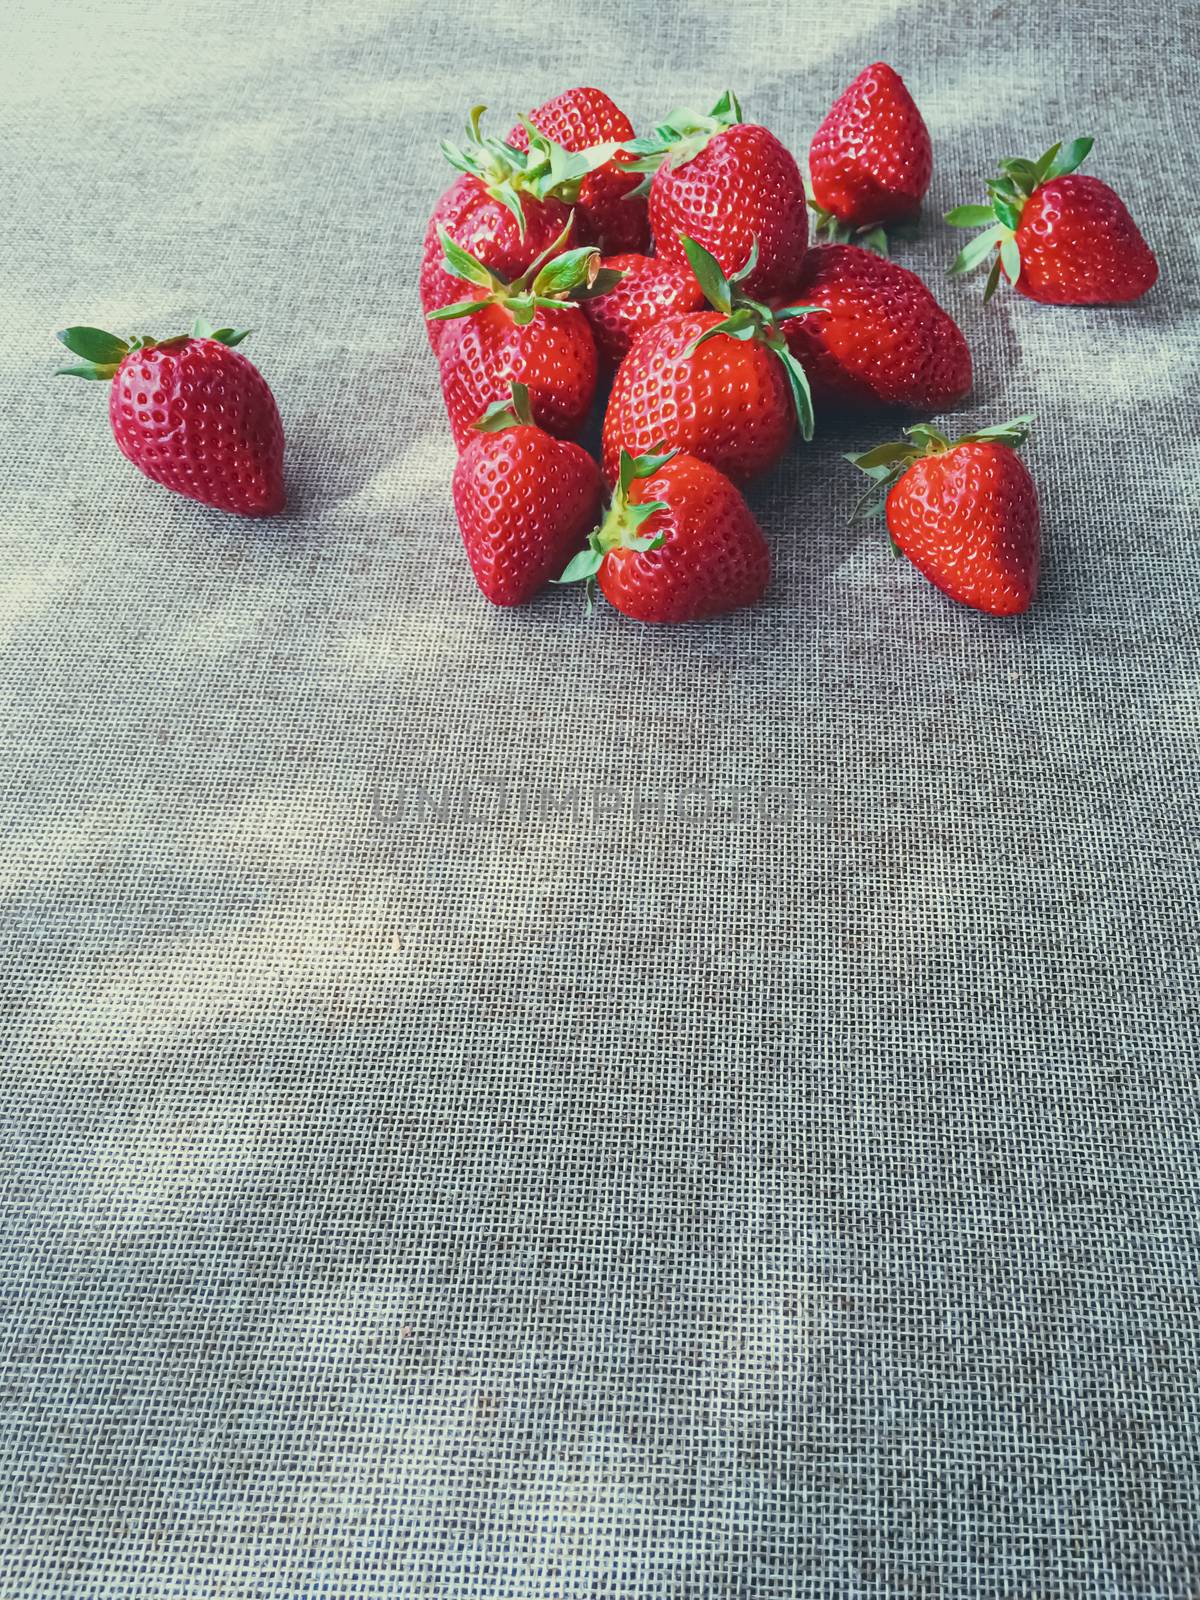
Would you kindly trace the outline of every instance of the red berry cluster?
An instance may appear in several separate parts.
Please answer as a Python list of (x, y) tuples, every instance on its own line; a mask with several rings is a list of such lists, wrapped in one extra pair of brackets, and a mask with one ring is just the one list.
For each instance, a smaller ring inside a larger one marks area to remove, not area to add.
[[(586, 581), (626, 615), (648, 622), (688, 621), (755, 603), (770, 581), (770, 550), (737, 486), (813, 434), (814, 410), (939, 412), (971, 390), (972, 360), (962, 332), (917, 275), (887, 258), (887, 230), (912, 226), (932, 178), (932, 147), (924, 120), (900, 76), (880, 62), (862, 72), (827, 113), (810, 146), (810, 195), (793, 155), (727, 92), (707, 114), (681, 110), (642, 137), (608, 95), (593, 87), (568, 90), (523, 117), (502, 140), (485, 135), (475, 107), (462, 145), (441, 146), (460, 176), (437, 203), (425, 236), (419, 291), (458, 455), (452, 493), (470, 565), (481, 591), (497, 605), (521, 605), (551, 581)], [(127, 341), (87, 326), (59, 334), (82, 363), (62, 371), (112, 381), (110, 419), (120, 450), (149, 477), (186, 496), (244, 515), (270, 515), (284, 507), (282, 425), (267, 383), (235, 348), (245, 333), (198, 323), (190, 335)], [(1018, 455), (1030, 417), (951, 439), (925, 422), (905, 429), (905, 437), (850, 458), (870, 479), (856, 512), (884, 511), (893, 543), (948, 596), (1000, 616), (1025, 611), (1036, 592), (1040, 531), (1036, 488)], [(955, 276), (990, 263), (986, 300), (1004, 278), (1030, 299), (1059, 305), (1133, 301), (1155, 283), (1157, 261), (1115, 192), (1077, 170), (1093, 143), (1080, 138), (1037, 159), (1003, 161), (983, 203), (948, 212), (950, 225), (983, 229), (950, 268)], [(577, 443), (610, 372), (599, 463)]]

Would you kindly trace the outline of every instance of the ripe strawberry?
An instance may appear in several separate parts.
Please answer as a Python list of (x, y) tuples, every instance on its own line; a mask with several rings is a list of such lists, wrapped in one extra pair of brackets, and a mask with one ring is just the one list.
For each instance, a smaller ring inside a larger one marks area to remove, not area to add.
[(281, 512), (286, 501), (283, 477), (284, 436), (278, 410), (269, 386), (254, 365), (234, 349), (250, 330), (215, 329), (198, 320), (190, 334), (157, 341), (142, 337), (126, 341), (96, 328), (76, 325), (56, 336), (83, 364), (58, 369), (61, 374), (112, 382), (109, 407), (112, 431), (119, 449), (143, 474), (172, 491), (226, 511), (245, 516), (267, 516)]
[(1033, 418), (1026, 416), (969, 434), (952, 443), (938, 431), (923, 424), (906, 430), (909, 442), (887, 444), (848, 459), (872, 478), (872, 485), (855, 509), (855, 517), (884, 510), (893, 543), (933, 583), (951, 598), (977, 610), (1002, 617), (1026, 612), (1036, 593), (1040, 554), (1039, 509), (1036, 487), (1015, 450), (1025, 442)]
[[(646, 200), (631, 193), (640, 187), (640, 173), (627, 169), (633, 158), (623, 151), (614, 150), (611, 158), (580, 179), (575, 205), (578, 242), (596, 245), (603, 254), (645, 251), (649, 241), (649, 224)], [(567, 90), (533, 111), (510, 131), (505, 143), (521, 152), (529, 148), (528, 123), (569, 153), (595, 151), (596, 147), (622, 145), (634, 138), (634, 126), (608, 95), (595, 88), (584, 87)]]
[(803, 181), (795, 160), (774, 135), (759, 125), (744, 123), (737, 99), (727, 91), (708, 116), (678, 111), (649, 137), (632, 141), (627, 148), (638, 154), (637, 170), (655, 172), (650, 191), (650, 218), (657, 256), (680, 265), (687, 264), (682, 236), (693, 238), (714, 256), (724, 272), (733, 273), (746, 259), (753, 245), (757, 245), (757, 263), (743, 284), (745, 292), (761, 298), (790, 295), (796, 287), (807, 245), (807, 210)]
[[(454, 301), (461, 291), (455, 279), (444, 271), (440, 238), (443, 231), (495, 273), (508, 279), (521, 275), (561, 234), (571, 215), (568, 205), (589, 165), (585, 158), (571, 156), (542, 138), (533, 152), (517, 151), (481, 134), (480, 121), (484, 108), (480, 106), (471, 111), (466, 144), (461, 148), (445, 141), (441, 147), (448, 160), (464, 174), (439, 199), (426, 230), (420, 278), (421, 305), (426, 315)], [(431, 344), (436, 354), (444, 333), (440, 322), (426, 321)]]
[(835, 103), (818, 130), (810, 148), (810, 169), (814, 208), (819, 219), (817, 229), (835, 239), (848, 237), (853, 231), (874, 229), (915, 217), (928, 188), (932, 171), (932, 146), (925, 122), (899, 74), (881, 61), (864, 70)]
[(1010, 160), (1000, 163), (1001, 178), (989, 181), (990, 205), (960, 205), (945, 216), (954, 227), (987, 227), (962, 252), (950, 268), (951, 275), (967, 274), (994, 255), (985, 290), (985, 302), (991, 298), (1002, 274), (1030, 299), (1055, 304), (1115, 303), (1136, 300), (1158, 280), (1158, 261), (1121, 200), (1110, 187), (1090, 177), (1073, 175), (1093, 146), (1092, 138), (1079, 138), (1065, 148), (1054, 144), (1037, 162)]
[(757, 603), (770, 581), (770, 553), (761, 531), (740, 493), (718, 470), (693, 456), (673, 452), (636, 457), (622, 452), (616, 489), (606, 518), (562, 575), (561, 582), (586, 581), (590, 590), (596, 579), (609, 602), (625, 615), (650, 624), (693, 621)]
[(604, 257), (602, 266), (622, 273), (622, 278), (608, 293), (585, 301), (584, 308), (601, 354), (614, 363), (619, 362), (639, 334), (670, 315), (701, 310), (707, 303), (690, 265), (681, 266), (653, 257), (631, 253)]
[(526, 386), (514, 382), (510, 402), (497, 402), (475, 426), (479, 430), (457, 461), (453, 479), (454, 504), (470, 565), (481, 592), (497, 606), (524, 604), (561, 571), (598, 523), (605, 493), (597, 465), (580, 446), (555, 439), (533, 424)]
[(824, 309), (825, 315), (789, 319), (783, 326), (788, 346), (807, 372), (815, 403), (831, 406), (896, 407), (920, 411), (944, 409), (960, 400), (972, 387), (972, 365), (969, 347), (954, 320), (940, 307), (920, 277), (899, 265), (853, 245), (835, 244), (814, 247), (808, 254), (799, 292), (805, 300)]
[(812, 438), (812, 405), (802, 365), (790, 354), (782, 329), (782, 319), (816, 309), (810, 306), (773, 310), (741, 292), (756, 266), (753, 248), (743, 270), (727, 279), (710, 253), (685, 236), (683, 245), (697, 281), (716, 310), (667, 317), (639, 335), (622, 361), (615, 377), (603, 428), (603, 464), (609, 483), (615, 481), (622, 450), (635, 456), (660, 446), (675, 446), (712, 464), (738, 482), (773, 465), (787, 449), (799, 417), (804, 438)]
[(474, 425), (492, 403), (508, 398), (513, 380), (528, 386), (534, 420), (555, 436), (573, 438), (582, 430), (593, 400), (598, 371), (596, 347), (587, 319), (573, 300), (610, 289), (617, 276), (600, 268), (598, 251), (589, 247), (554, 254), (567, 237), (566, 232), (512, 284), (492, 272), (443, 233), (444, 269), (473, 288), (471, 297), (429, 314), (450, 324), (439, 351), (443, 394), (456, 443), (461, 451), (471, 438)]

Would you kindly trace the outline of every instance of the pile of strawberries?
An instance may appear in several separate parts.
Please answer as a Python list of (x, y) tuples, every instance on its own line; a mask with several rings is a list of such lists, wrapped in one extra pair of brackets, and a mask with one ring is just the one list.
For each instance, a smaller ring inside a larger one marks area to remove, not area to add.
[[(888, 230), (911, 231), (932, 178), (932, 148), (925, 122), (899, 75), (879, 62), (859, 74), (823, 120), (810, 148), (810, 196), (793, 155), (727, 92), (707, 114), (679, 110), (643, 138), (610, 98), (595, 87), (569, 90), (524, 116), (501, 141), (482, 132), (482, 106), (472, 110), (464, 143), (441, 148), (460, 175), (437, 204), (425, 237), (419, 289), (458, 455), (452, 494), (470, 566), (485, 597), (501, 606), (526, 603), (550, 581), (595, 584), (621, 613), (646, 622), (684, 622), (755, 603), (770, 582), (770, 550), (738, 486), (777, 463), (798, 435), (812, 439), (815, 412), (932, 414), (958, 404), (972, 388), (972, 358), (962, 332), (919, 277), (888, 258)], [(150, 477), (183, 494), (249, 516), (283, 507), (283, 435), (273, 397), (257, 370), (234, 348), (245, 334), (199, 324), (190, 336), (126, 342), (89, 327), (59, 334), (84, 363), (67, 371), (113, 381), (111, 417), (119, 448)], [(884, 510), (894, 545), (949, 597), (993, 615), (1022, 613), (1036, 594), (1040, 540), (1037, 490), (1018, 455), (1030, 417), (952, 439), (926, 422), (905, 429), (905, 438), (848, 458), (870, 479), (855, 514)], [(1077, 171), (1093, 142), (1083, 138), (1032, 161), (1007, 159), (987, 186), (989, 201), (948, 212), (951, 226), (983, 228), (950, 269), (957, 276), (991, 261), (985, 300), (1004, 277), (1028, 298), (1061, 305), (1135, 300), (1156, 281), (1156, 259), (1115, 192)], [(603, 385), (607, 387), (599, 463), (578, 443)]]

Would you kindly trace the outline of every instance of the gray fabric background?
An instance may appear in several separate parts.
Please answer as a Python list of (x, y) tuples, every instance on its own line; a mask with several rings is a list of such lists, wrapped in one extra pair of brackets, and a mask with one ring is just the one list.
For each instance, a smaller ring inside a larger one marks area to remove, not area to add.
[[(500, 20), (475, 5), (51, 2), (7, 12), (1, 67), (3, 336), (4, 1132), (3, 1597), (540, 1600), (849, 1596), (1191, 1597), (1198, 1594), (1197, 983), (1197, 255), (1184, 164), (1197, 148), (1195, 8), (885, 3), (525, 7)], [(928, 275), (972, 341), (979, 379), (962, 424), (1037, 412), (1028, 459), (1043, 491), (1047, 562), (1041, 603), (1025, 621), (1001, 625), (952, 607), (843, 514), (856, 490), (838, 452), (886, 437), (882, 424), (827, 432), (752, 492), (779, 569), (763, 608), (713, 625), (655, 633), (559, 593), (514, 616), (489, 611), (471, 586), (448, 501), (452, 455), (414, 295), (419, 236), (446, 175), (435, 146), (476, 99), (508, 116), (579, 80), (606, 86), (640, 124), (730, 85), (801, 154), (835, 90), (881, 55), (905, 72), (932, 128), (938, 157), (925, 234), (899, 257)], [(233, 521), (157, 491), (116, 455), (100, 388), (52, 381), (53, 329), (73, 320), (165, 335), (198, 311), (247, 324), (288, 427), (292, 513), (272, 526)], [(1160, 288), (1129, 310), (1051, 310), (940, 277), (959, 240), (935, 220), (993, 161), (1081, 131), (1099, 138), (1090, 170), (1119, 188), (1162, 256)], [(454, 797), (489, 780), (584, 792), (583, 811), (497, 815), (494, 787), (468, 822)], [(703, 784), (719, 796), (709, 821), (634, 815), (634, 801)], [(793, 818), (770, 825), (754, 802), (773, 783), (800, 791)], [(419, 783), (454, 802), (422, 825), (396, 813)], [(592, 791), (617, 787), (620, 814), (593, 822)]]

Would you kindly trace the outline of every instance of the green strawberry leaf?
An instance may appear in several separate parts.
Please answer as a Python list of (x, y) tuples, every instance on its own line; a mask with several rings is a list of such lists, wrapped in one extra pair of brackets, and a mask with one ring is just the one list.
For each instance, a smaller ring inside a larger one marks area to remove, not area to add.
[(995, 293), (1000, 282), (1002, 267), (1001, 257), (998, 253), (993, 262), (986, 280), (983, 298), (983, 303), (987, 304)]
[(499, 432), (513, 426), (531, 426), (533, 422), (528, 386), (514, 380), (511, 384), (511, 397), (507, 400), (497, 400), (491, 404), (472, 426), (477, 431), (489, 433)]
[(1004, 271), (1010, 281), (1015, 284), (1020, 275), (1021, 265), (1020, 251), (1016, 241), (1015, 237), (1009, 236), (1002, 241), (1000, 251), (1000, 260)]
[(1047, 170), (1046, 181), (1072, 173), (1082, 164), (1094, 146), (1094, 139), (1090, 137), (1082, 137), (1074, 140), (1057, 154)]
[(448, 320), (474, 314), (491, 302), (487, 297), (459, 301), (425, 314), (427, 320)]
[(78, 365), (55, 369), (54, 375), (68, 375), (91, 380), (104, 381), (110, 381), (117, 371), (117, 364), (110, 364), (102, 365), (90, 363), (82, 363)]
[[(657, 549), (664, 543), (665, 535), (661, 533), (652, 537), (630, 538), (626, 544), (626, 548), (641, 552), (651, 551)], [(651, 515), (666, 508), (665, 503), (659, 502), (653, 502), (646, 505), (633, 508), (638, 511), (648, 510)]]
[(802, 438), (808, 443), (813, 438), (815, 423), (811, 391), (808, 378), (803, 366), (791, 351), (782, 337), (777, 334), (767, 342), (784, 366)]
[(702, 292), (714, 308), (728, 316), (732, 311), (732, 287), (714, 256), (690, 237), (680, 234), (680, 241)]
[(549, 261), (539, 270), (532, 283), (532, 292), (538, 296), (561, 299), (578, 286), (585, 286), (599, 269), (599, 251), (594, 247), (582, 247), (565, 251)]
[(949, 272), (951, 276), (965, 275), (979, 267), (1001, 241), (1008, 231), (1003, 224), (998, 223), (979, 235), (968, 244), (950, 267)]
[(559, 578), (551, 581), (561, 584), (565, 584), (594, 578), (604, 560), (604, 551), (597, 546), (589, 544), (587, 548), (577, 553), (571, 560)]
[(118, 364), (130, 350), (130, 343), (102, 330), (88, 326), (72, 326), (57, 332), (56, 337), (66, 348), (89, 364), (102, 366)]
[(1026, 442), (1034, 420), (1033, 414), (1024, 414), (1005, 423), (973, 431), (959, 439), (957, 443), (973, 441), (1002, 443), (1013, 449), (1018, 448)]
[(884, 475), (888, 474), (892, 466), (899, 461), (912, 458), (913, 452), (911, 445), (898, 441), (883, 444), (865, 452), (845, 455), (844, 459), (870, 475), (881, 469)]
[(572, 290), (569, 296), (570, 300), (581, 301), (597, 298), (610, 292), (626, 275), (624, 271), (611, 268), (600, 268), (591, 280)]
[(947, 436), (930, 425), (921, 423), (904, 430), (906, 436), (923, 449), (932, 449), (940, 452), (950, 448), (950, 442)]
[(955, 228), (971, 228), (984, 227), (994, 223), (995, 215), (991, 207), (980, 204), (969, 204), (956, 207), (945, 214), (945, 221)]
[(1034, 174), (1033, 189), (1039, 186), (1046, 180), (1052, 166), (1061, 149), (1061, 143), (1055, 143), (1040, 157), (1035, 165)]
[(665, 452), (649, 452), (635, 457), (625, 450), (621, 450), (619, 472), (618, 489), (621, 496), (626, 495), (633, 481), (650, 477), (656, 473), (679, 453), (677, 447)]
[(994, 198), (993, 207), (995, 213), (1007, 229), (1015, 231), (1020, 221), (1020, 212), (1018, 207), (1013, 204), (1004, 196), (996, 194)]
[(445, 228), (439, 227), (438, 236), (444, 253), (443, 268), (449, 274), (481, 287), (491, 289), (495, 287), (496, 281), (490, 270), (454, 241)]

